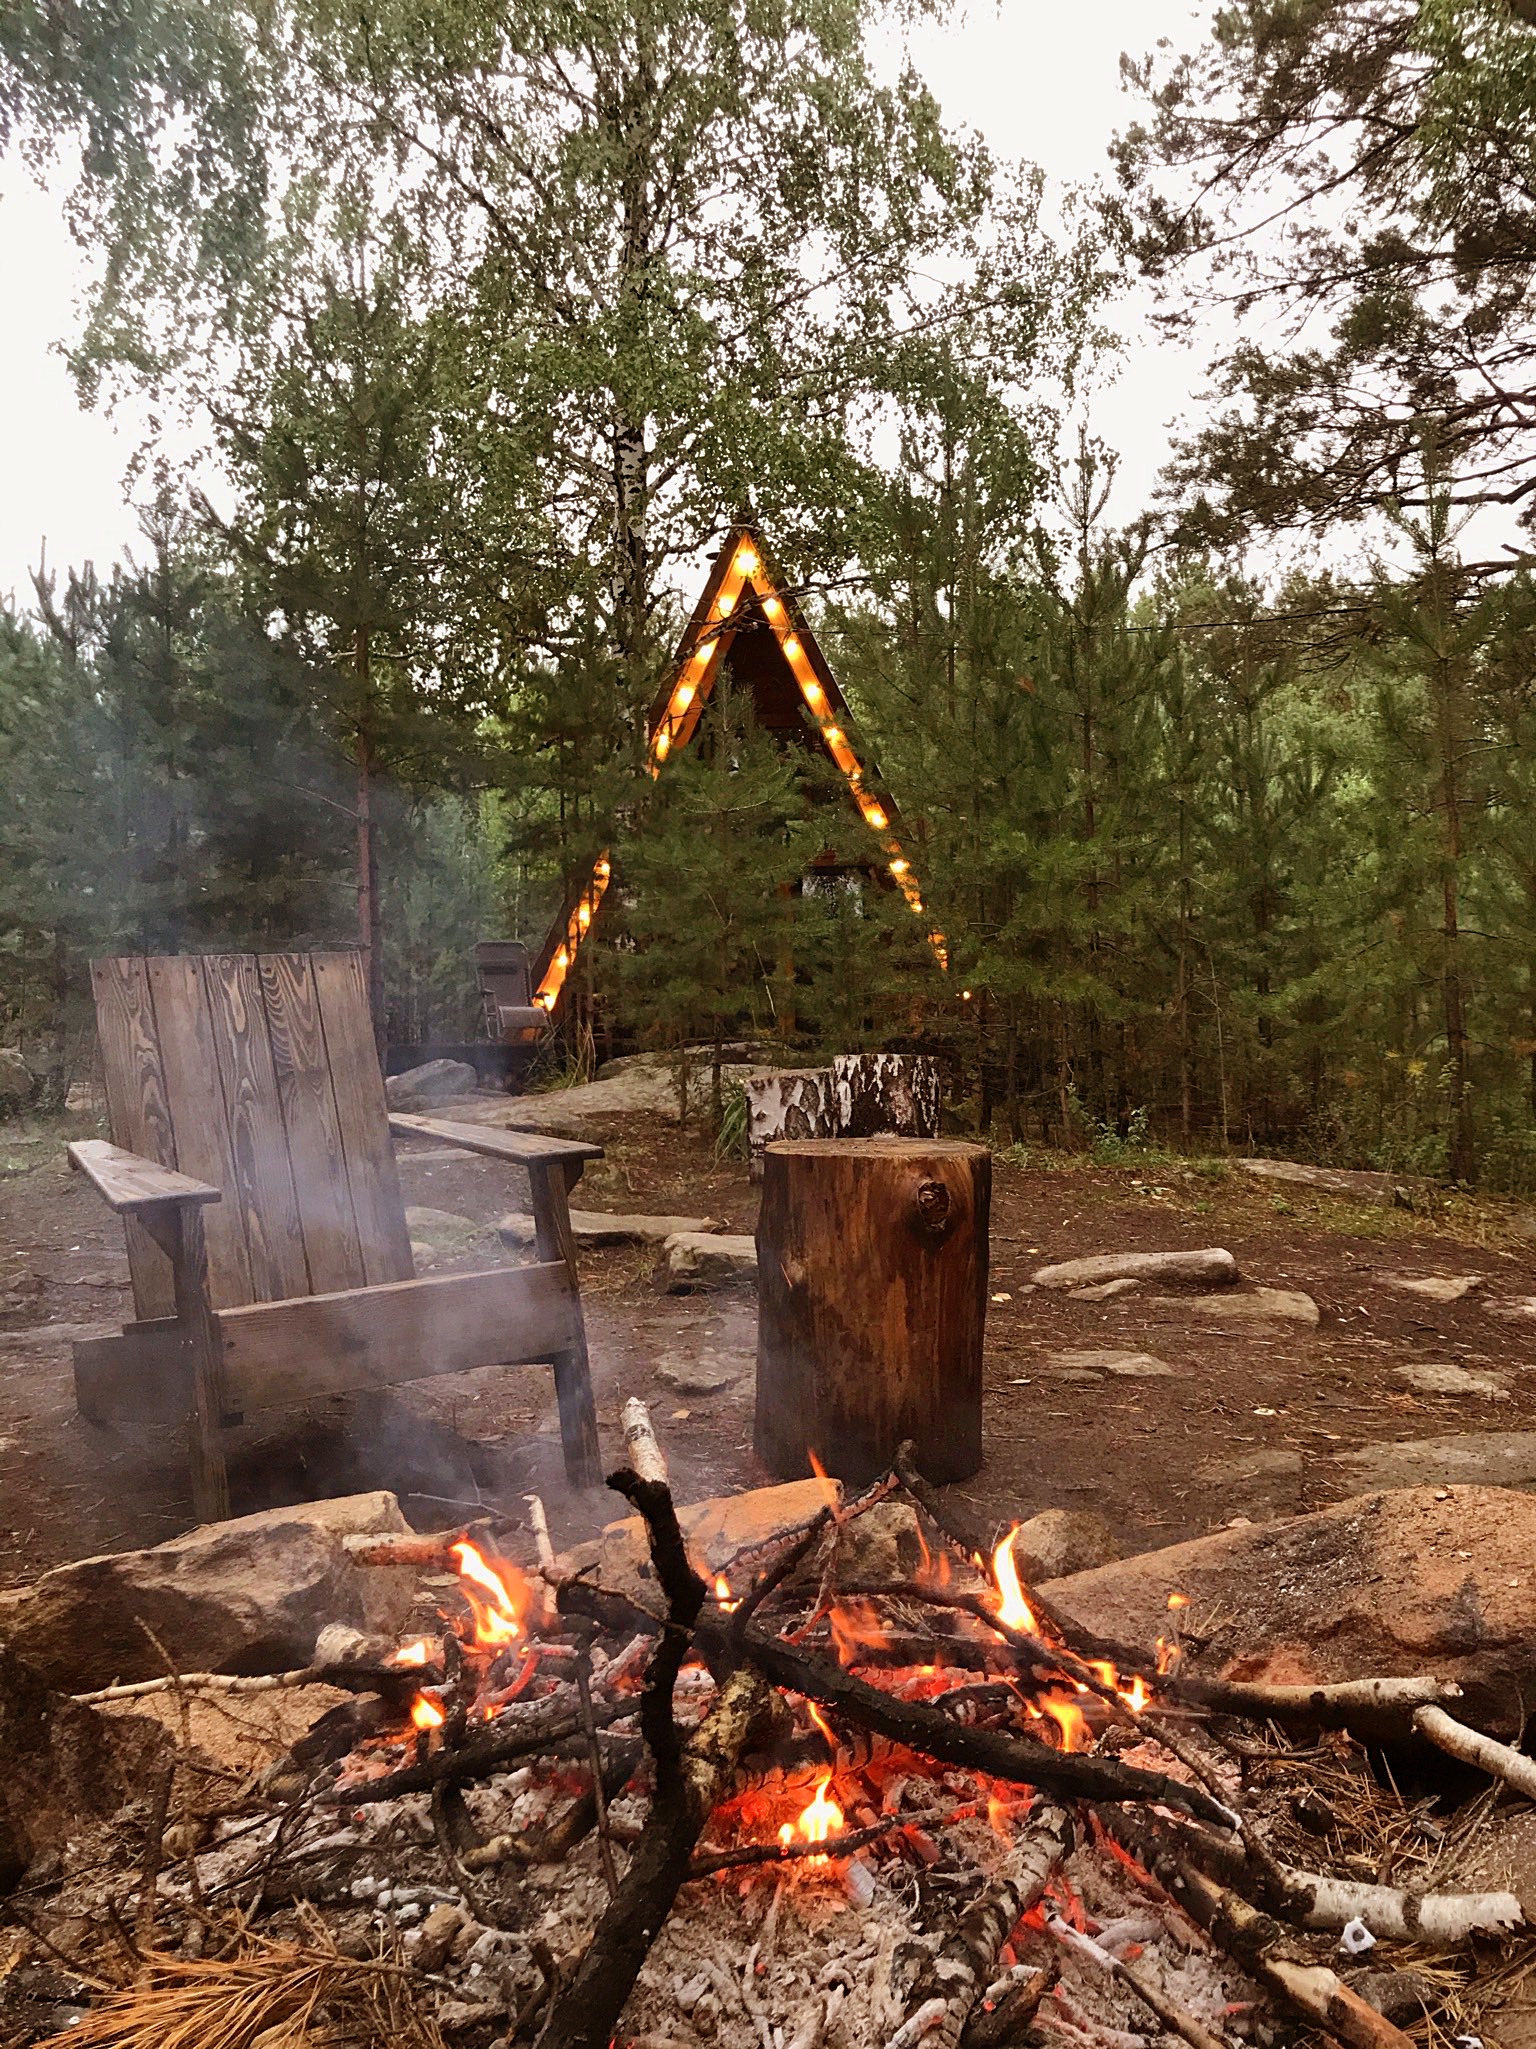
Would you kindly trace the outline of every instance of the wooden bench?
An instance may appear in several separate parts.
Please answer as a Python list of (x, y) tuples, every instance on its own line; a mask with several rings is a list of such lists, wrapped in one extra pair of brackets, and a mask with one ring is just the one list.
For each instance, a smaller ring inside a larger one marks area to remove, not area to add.
[[(567, 1475), (577, 1487), (599, 1484), (600, 1462), (568, 1195), (599, 1145), (387, 1112), (358, 954), (339, 952), (113, 958), (92, 965), (112, 1141), (71, 1144), (69, 1156), (124, 1221), (137, 1317), (121, 1334), (75, 1346), (76, 1399), (82, 1415), (105, 1424), (188, 1418), (195, 1509), (206, 1520), (229, 1513), (220, 1431), (248, 1411), (492, 1364), (548, 1363), (553, 1369)], [(528, 1171), (537, 1233), (535, 1265), (416, 1278), (390, 1131), (502, 1159)]]

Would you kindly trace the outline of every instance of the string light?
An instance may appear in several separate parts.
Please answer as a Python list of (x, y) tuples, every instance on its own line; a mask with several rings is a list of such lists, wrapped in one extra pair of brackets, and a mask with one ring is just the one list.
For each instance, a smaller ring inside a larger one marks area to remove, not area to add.
[(736, 601), (736, 593), (722, 590), (719, 595), (717, 601), (718, 610), (722, 616), (728, 615), (734, 608)]
[(749, 576), (755, 572), (759, 566), (759, 557), (749, 545), (739, 551), (736, 557), (736, 566), (744, 576)]

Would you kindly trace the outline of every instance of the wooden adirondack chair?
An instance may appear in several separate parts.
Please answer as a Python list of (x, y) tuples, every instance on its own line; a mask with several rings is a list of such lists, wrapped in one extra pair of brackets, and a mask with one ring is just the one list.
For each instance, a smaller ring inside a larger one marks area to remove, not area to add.
[[(119, 1335), (75, 1346), (76, 1399), (82, 1415), (104, 1422), (189, 1418), (194, 1504), (204, 1520), (229, 1513), (220, 1428), (251, 1410), (498, 1363), (549, 1363), (554, 1370), (566, 1471), (576, 1486), (599, 1483), (599, 1451), (568, 1204), (569, 1191), (601, 1146), (387, 1112), (359, 955), (335, 953), (114, 958), (92, 964), (112, 1140), (71, 1144), (70, 1156), (124, 1221), (138, 1319)], [(538, 1264), (416, 1279), (390, 1130), (428, 1136), (527, 1168), (532, 1188)]]

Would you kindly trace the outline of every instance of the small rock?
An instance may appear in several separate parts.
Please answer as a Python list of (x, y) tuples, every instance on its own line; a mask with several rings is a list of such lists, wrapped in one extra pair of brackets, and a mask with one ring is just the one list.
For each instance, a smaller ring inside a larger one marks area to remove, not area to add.
[(849, 1585), (880, 1585), (912, 1579), (922, 1567), (924, 1544), (915, 1510), (906, 1502), (885, 1500), (851, 1521), (843, 1532), (839, 1553), (839, 1575)]
[(1192, 1286), (1231, 1286), (1241, 1278), (1233, 1254), (1221, 1247), (1192, 1250), (1157, 1252), (1114, 1252), (1049, 1264), (1035, 1271), (1033, 1279), (1037, 1285), (1051, 1289), (1066, 1290), (1118, 1279), (1146, 1279)]
[(1094, 1302), (1112, 1299), (1136, 1291), (1140, 1284), (1137, 1279), (1127, 1276), (1071, 1289), (1068, 1299)]
[[(740, 1553), (803, 1527), (827, 1504), (829, 1485), (841, 1499), (840, 1483), (806, 1479), (716, 1498), (678, 1509), (679, 1521), (691, 1554), (702, 1571), (719, 1572)], [(556, 1561), (563, 1575), (596, 1566), (601, 1585), (648, 1602), (654, 1595), (655, 1583), (644, 1524), (637, 1516), (608, 1525), (597, 1540), (574, 1546)]]
[(1067, 1373), (1107, 1374), (1114, 1377), (1138, 1379), (1174, 1377), (1178, 1369), (1150, 1354), (1125, 1350), (1087, 1348), (1058, 1351), (1050, 1355), (1051, 1364)]
[(476, 1071), (468, 1063), (446, 1059), (438, 1059), (389, 1077), (384, 1084), (389, 1109), (406, 1112), (431, 1109), (447, 1101), (474, 1093), (477, 1083)]
[(1319, 1307), (1311, 1296), (1302, 1292), (1260, 1286), (1219, 1296), (1201, 1297), (1155, 1297), (1153, 1306), (1180, 1309), (1220, 1321), (1285, 1320), (1316, 1326), (1320, 1319)]
[(1486, 1277), (1480, 1274), (1458, 1275), (1407, 1276), (1398, 1274), (1379, 1276), (1383, 1285), (1439, 1302), (1448, 1303), (1462, 1299), (1473, 1290), (1481, 1286)]
[(1201, 1479), (1237, 1485), (1274, 1480), (1300, 1480), (1305, 1469), (1301, 1452), (1276, 1447), (1249, 1451), (1205, 1461), (1196, 1469)]
[(92, 1084), (85, 1082), (75, 1082), (68, 1085), (64, 1106), (67, 1113), (77, 1115), (93, 1113), (97, 1107), (96, 1092)]
[[(569, 1216), (577, 1243), (595, 1246), (628, 1243), (663, 1243), (674, 1235), (716, 1234), (721, 1227), (716, 1219), (676, 1216), (590, 1212), (572, 1209)], [(501, 1218), (496, 1228), (503, 1241), (520, 1246), (536, 1242), (536, 1224), (532, 1216), (514, 1212)]]
[(419, 1264), (431, 1264), (437, 1260), (473, 1255), (495, 1257), (500, 1255), (500, 1242), (494, 1228), (458, 1214), (428, 1207), (412, 1206), (405, 1209), (405, 1219), (413, 1254)]
[(661, 1293), (682, 1293), (756, 1287), (757, 1259), (755, 1240), (747, 1235), (678, 1233), (666, 1239), (655, 1275), (655, 1284)]
[(1499, 1376), (1466, 1368), (1452, 1362), (1410, 1362), (1393, 1370), (1394, 1377), (1419, 1394), (1506, 1399), (1508, 1395), (1507, 1385)]
[(1519, 1322), (1536, 1319), (1536, 1295), (1493, 1301), (1486, 1301), (1484, 1305), (1489, 1313), (1503, 1320)]
[(733, 1363), (706, 1354), (693, 1362), (665, 1361), (656, 1367), (656, 1377), (661, 1384), (676, 1392), (693, 1396), (706, 1396), (719, 1393), (737, 1383), (750, 1368), (751, 1362), (744, 1358)]

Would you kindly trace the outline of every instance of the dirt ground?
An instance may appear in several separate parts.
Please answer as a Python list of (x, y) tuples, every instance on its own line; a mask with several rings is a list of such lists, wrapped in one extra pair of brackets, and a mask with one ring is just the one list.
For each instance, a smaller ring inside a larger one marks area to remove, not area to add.
[[(996, 1164), (985, 1368), (984, 1469), (958, 1492), (987, 1515), (1022, 1517), (1046, 1505), (1092, 1509), (1109, 1519), (1127, 1550), (1173, 1542), (1237, 1517), (1288, 1513), (1357, 1492), (1339, 1456), (1365, 1444), (1462, 1432), (1536, 1430), (1536, 1320), (1502, 1321), (1487, 1306), (1536, 1292), (1536, 1216), (1513, 1206), (1448, 1198), (1431, 1216), (1371, 1208), (1164, 1159), (1097, 1168), (1075, 1160), (1000, 1158)], [(70, 1341), (115, 1330), (132, 1312), (120, 1228), (86, 1183), (66, 1170), (62, 1138), (87, 1134), (78, 1121), (69, 1131), (12, 1125), (0, 1131), (0, 1584), (23, 1580), (64, 1559), (163, 1539), (191, 1522), (182, 1445), (169, 1435), (133, 1440), (88, 1424), (74, 1411)], [(545, 1493), (558, 1539), (586, 1534), (619, 1506), (564, 1490), (548, 1372), (497, 1367), (308, 1412), (261, 1417), (230, 1436), (235, 1511), (367, 1486), (394, 1486), (417, 1523), (448, 1522), (486, 1501), (518, 1510), (529, 1487)], [(662, 1428), (683, 1499), (762, 1484), (751, 1446), (755, 1310), (751, 1297), (657, 1295), (650, 1249), (584, 1252), (583, 1286), (601, 1430), (614, 1451), (619, 1401), (644, 1396)], [(1041, 1262), (1110, 1250), (1226, 1245), (1249, 1281), (1312, 1295), (1321, 1323), (1210, 1324), (1188, 1300), (1159, 1302), (1152, 1289), (1093, 1303), (1029, 1287)], [(743, 1165), (716, 1162), (706, 1142), (644, 1114), (593, 1122), (608, 1157), (590, 1168), (575, 1198), (580, 1207), (694, 1214), (750, 1231), (756, 1202)], [(487, 1222), (528, 1204), (522, 1177), (498, 1163), (412, 1142), (400, 1150), (405, 1201)], [(1400, 1368), (1447, 1363), (1493, 1379), (1445, 1396), (1412, 1391)], [(1463, 1300), (1442, 1304), (1391, 1287), (1386, 1275), (1483, 1275)], [(714, 1396), (678, 1392), (666, 1376), (704, 1361), (736, 1369), (735, 1383)], [(1122, 1379), (1082, 1353), (1146, 1354), (1172, 1371)], [(430, 1269), (488, 1263), (483, 1247)]]

